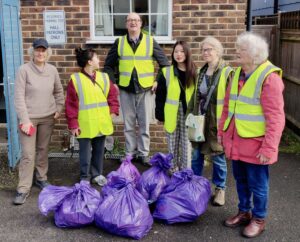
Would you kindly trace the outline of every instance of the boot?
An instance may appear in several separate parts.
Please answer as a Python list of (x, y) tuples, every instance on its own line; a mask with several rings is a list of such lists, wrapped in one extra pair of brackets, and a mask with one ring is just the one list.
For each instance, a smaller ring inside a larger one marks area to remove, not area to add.
[(249, 223), (252, 217), (250, 212), (247, 212), (239, 211), (238, 214), (225, 220), (224, 224), (227, 228), (228, 227), (234, 228), (240, 225), (244, 225)]
[(217, 187), (215, 190), (214, 198), (213, 199), (212, 204), (215, 206), (223, 206), (225, 203), (225, 190), (222, 189)]
[(265, 221), (264, 219), (252, 218), (249, 224), (244, 229), (242, 234), (246, 237), (251, 238), (253, 238), (259, 236), (265, 229)]

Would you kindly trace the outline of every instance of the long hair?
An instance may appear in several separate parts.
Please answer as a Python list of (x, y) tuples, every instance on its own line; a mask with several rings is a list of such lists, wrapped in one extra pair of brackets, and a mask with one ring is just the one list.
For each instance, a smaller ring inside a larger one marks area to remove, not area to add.
[(96, 52), (94, 49), (90, 48), (87, 49), (83, 49), (79, 47), (75, 49), (77, 63), (79, 67), (83, 68), (87, 65), (89, 60), (92, 60), (93, 57)]
[(171, 58), (172, 56), (172, 64), (177, 67), (177, 63), (175, 59), (174, 58), (174, 52), (177, 45), (181, 45), (183, 47), (184, 53), (186, 58), (184, 62), (186, 66), (186, 86), (189, 87), (196, 82), (196, 66), (192, 59), (191, 51), (189, 45), (184, 41), (180, 41), (180, 40), (175, 43), (173, 48)]

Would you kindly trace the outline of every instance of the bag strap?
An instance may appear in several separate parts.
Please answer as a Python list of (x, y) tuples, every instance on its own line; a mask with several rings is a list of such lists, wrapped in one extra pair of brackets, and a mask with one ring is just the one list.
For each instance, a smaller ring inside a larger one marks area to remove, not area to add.
[(214, 90), (218, 84), (223, 68), (220, 68), (217, 74), (215, 80), (214, 78), (214, 82), (211, 86), (209, 90), (209, 93), (208, 93), (206, 101), (203, 108), (204, 114), (206, 113), (211, 97)]

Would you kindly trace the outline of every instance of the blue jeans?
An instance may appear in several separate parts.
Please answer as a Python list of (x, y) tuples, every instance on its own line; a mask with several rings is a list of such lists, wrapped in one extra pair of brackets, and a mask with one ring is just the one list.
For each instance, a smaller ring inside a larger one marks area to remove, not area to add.
[(79, 145), (79, 149), (80, 171), (80, 179), (88, 180), (97, 176), (101, 175), (103, 171), (104, 146), (105, 140), (105, 136), (100, 136), (91, 139), (89, 138), (80, 138), (78, 139)]
[[(224, 153), (219, 155), (211, 156), (211, 158), (213, 162), (213, 170), (212, 183), (217, 187), (225, 190), (226, 184), (227, 170), (227, 166), (225, 157)], [(204, 163), (204, 156), (205, 155), (201, 154), (200, 149), (193, 149), (192, 160), (192, 171), (193, 169), (195, 175), (197, 175), (201, 176), (202, 174)]]
[(253, 201), (253, 206), (252, 213), (253, 217), (262, 219), (266, 217), (267, 213), (267, 208), (269, 188), (269, 165), (261, 165), (246, 163), (247, 162), (233, 160), (232, 163), (233, 175), (236, 181), (236, 186), (239, 199), (239, 210), (246, 212), (251, 210)]

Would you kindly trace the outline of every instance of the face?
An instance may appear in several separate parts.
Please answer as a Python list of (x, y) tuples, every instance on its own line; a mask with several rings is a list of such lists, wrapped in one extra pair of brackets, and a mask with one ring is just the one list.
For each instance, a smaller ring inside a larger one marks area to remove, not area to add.
[(183, 48), (182, 45), (179, 44), (175, 47), (173, 55), (174, 60), (178, 63), (184, 63), (186, 59), (186, 56)]
[(201, 52), (202, 58), (206, 63), (210, 63), (214, 62), (219, 59), (217, 52), (213, 46), (207, 43), (205, 43), (202, 45)]
[(34, 62), (37, 64), (44, 64), (46, 61), (47, 55), (47, 51), (45, 50), (48, 50), (43, 47), (38, 47), (34, 49)]
[(88, 61), (88, 63), (92, 68), (93, 66), (93, 70), (99, 69), (100, 67), (100, 61), (97, 54), (95, 52), (92, 59)]
[(237, 57), (237, 61), (238, 65), (242, 66), (254, 63), (252, 61), (252, 59), (250, 55), (249, 56), (248, 50), (246, 45), (240, 45), (242, 46), (237, 46), (236, 57)]
[(135, 13), (132, 13), (128, 15), (126, 21), (126, 26), (128, 31), (131, 32), (139, 32), (141, 29), (142, 23), (139, 15)]

